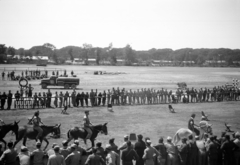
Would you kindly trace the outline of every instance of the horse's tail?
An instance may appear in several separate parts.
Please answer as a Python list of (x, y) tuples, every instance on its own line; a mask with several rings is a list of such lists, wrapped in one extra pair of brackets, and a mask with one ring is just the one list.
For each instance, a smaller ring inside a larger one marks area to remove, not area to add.
[(180, 138), (178, 132), (176, 132), (176, 133), (173, 137), (173, 142), (175, 145), (179, 142)]

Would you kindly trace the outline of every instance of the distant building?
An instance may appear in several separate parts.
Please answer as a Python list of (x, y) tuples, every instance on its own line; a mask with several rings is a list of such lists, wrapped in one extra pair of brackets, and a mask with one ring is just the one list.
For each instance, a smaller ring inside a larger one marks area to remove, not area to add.
[(125, 60), (123, 59), (116, 59), (117, 63), (115, 64), (120, 65), (125, 65)]
[(85, 60), (78, 58), (74, 58), (73, 62), (71, 63), (74, 65), (85, 65), (86, 64)]
[(96, 65), (96, 59), (92, 58), (89, 58), (87, 61), (88, 65)]
[(65, 62), (65, 64), (72, 65), (73, 64), (72, 60), (67, 59)]

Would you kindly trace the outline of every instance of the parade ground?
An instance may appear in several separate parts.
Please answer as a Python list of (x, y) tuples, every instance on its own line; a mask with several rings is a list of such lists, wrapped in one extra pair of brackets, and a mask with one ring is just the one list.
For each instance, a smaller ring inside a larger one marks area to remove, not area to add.
[[(39, 109), (41, 119), (45, 125), (50, 125), (61, 124), (61, 139), (49, 139), (50, 145), (54, 142), (61, 144), (62, 140), (67, 139), (67, 131), (71, 128), (77, 126), (81, 126), (85, 110), (90, 110), (90, 119), (93, 124), (103, 124), (108, 122), (108, 135), (101, 135), (97, 137), (96, 141), (101, 141), (105, 146), (109, 139), (114, 137), (116, 144), (120, 145), (123, 141), (123, 136), (132, 133), (141, 134), (145, 137), (150, 137), (153, 143), (156, 144), (160, 136), (166, 137), (174, 135), (179, 128), (187, 128), (187, 123), (189, 118), (192, 113), (196, 113), (196, 117), (195, 121), (197, 125), (201, 118), (201, 110), (207, 114), (213, 129), (214, 134), (220, 136), (221, 132), (225, 130), (224, 122), (229, 123), (233, 131), (240, 131), (240, 101), (229, 101), (227, 102), (205, 102), (207, 103), (171, 104), (177, 113), (169, 113), (168, 104), (125, 106), (113, 106), (113, 112), (108, 112), (107, 107), (69, 108), (67, 111), (70, 115), (63, 115), (60, 108), (44, 109)], [(170, 90), (176, 91), (178, 82), (186, 82), (189, 88), (212, 88), (215, 86), (220, 86), (232, 83), (232, 79), (240, 79), (240, 68), (210, 68), (188, 67), (137, 67), (115, 66), (80, 66), (66, 65), (62, 66), (52, 65), (45, 67), (38, 67), (38, 69), (43, 71), (49, 68), (52, 71), (66, 69), (69, 76), (71, 71), (80, 78), (80, 84), (76, 90), (77, 92), (86, 91), (90, 92), (91, 89), (101, 91), (119, 87), (122, 88), (135, 90), (143, 88), (150, 88), (157, 89), (166, 88)], [(8, 110), (0, 111), (0, 117), (7, 123), (20, 120), (19, 126), (27, 125), (28, 120), (36, 110)], [(0, 65), (0, 73), (4, 70), (7, 72), (15, 69), (16, 75), (20, 74), (22, 70), (31, 69), (37, 69), (36, 65)], [(0, 92), (11, 90), (14, 94), (19, 88), (18, 81), (4, 81), (0, 80)], [(41, 89), (40, 80), (32, 80), (28, 82), (34, 87), (33, 93), (47, 91), (47, 89)], [(93, 75), (94, 71), (102, 71), (112, 74), (97, 75)], [(51, 87), (51, 92), (60, 91), (67, 91), (62, 88), (55, 88)], [(5, 139), (10, 140), (15, 140), (14, 136), (9, 133)], [(34, 146), (34, 141), (28, 141), (27, 144), (30, 148)], [(17, 145), (18, 149), (22, 142)], [(81, 140), (81, 145), (85, 146)], [(73, 90), (68, 89), (69, 93)], [(91, 146), (89, 141), (88, 147)]]

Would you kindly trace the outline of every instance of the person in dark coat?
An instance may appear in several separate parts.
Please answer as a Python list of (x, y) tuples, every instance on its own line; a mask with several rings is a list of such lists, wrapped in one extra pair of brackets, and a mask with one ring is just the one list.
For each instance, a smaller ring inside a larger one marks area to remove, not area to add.
[(208, 165), (218, 165), (218, 161), (217, 163), (218, 157), (218, 147), (216, 143), (215, 145), (214, 138), (212, 135), (210, 138), (210, 140), (209, 144), (206, 145), (207, 154), (208, 158)]
[(231, 140), (230, 142), (230, 137), (229, 135), (225, 135), (225, 142), (223, 142), (222, 146), (221, 144), (221, 149), (223, 153), (223, 157), (224, 165), (233, 165), (234, 163), (234, 151), (237, 147)]
[(167, 153), (168, 155), (167, 150), (164, 144), (164, 142), (162, 136), (159, 140), (159, 143), (155, 146), (154, 147), (158, 150), (159, 154), (158, 159), (158, 164), (161, 165), (165, 165), (165, 164), (167, 160)]
[(182, 140), (182, 144), (180, 145), (178, 151), (179, 149), (179, 154), (180, 164), (183, 165), (187, 165), (187, 161), (189, 153), (189, 147), (187, 143), (187, 138), (183, 138)]
[(132, 149), (132, 145), (130, 141), (127, 141), (127, 148), (123, 150), (121, 155), (122, 165), (133, 165), (133, 160), (134, 160), (138, 161), (139, 159), (139, 157), (135, 150)]
[(198, 153), (199, 151), (195, 141), (193, 139), (193, 135), (190, 135), (189, 138), (189, 144), (188, 142), (189, 152), (188, 163), (186, 164), (191, 165), (198, 165), (198, 155), (199, 155)]
[(81, 95), (78, 91), (76, 98), (76, 105), (78, 108), (79, 104), (80, 98)]
[(89, 95), (87, 91), (86, 94), (84, 96), (85, 101), (85, 105), (88, 107), (88, 103)]
[(101, 104), (102, 96), (101, 91), (98, 95), (98, 106), (102, 105)]
[(7, 102), (8, 106), (7, 109), (10, 110), (11, 109), (12, 99), (13, 93), (12, 95), (11, 90), (9, 90), (9, 92), (7, 96)]
[(47, 108), (51, 108), (51, 104), (52, 92), (51, 94), (50, 89), (48, 89), (47, 96), (47, 106), (46, 104)]
[(1, 96), (1, 109), (4, 110), (5, 103), (7, 98), (7, 96), (5, 92), (3, 92), (3, 94)]
[(83, 107), (84, 94), (84, 93), (83, 91), (80, 95), (80, 99), (81, 107)]
[(143, 140), (142, 141), (143, 137), (140, 133), (138, 136), (137, 134), (138, 139), (139, 140), (135, 143), (134, 148), (137, 153), (139, 157), (140, 158), (136, 161), (136, 165), (144, 165), (144, 160), (142, 158), (144, 154), (144, 150), (146, 149), (146, 145), (144, 141)]
[(102, 96), (102, 103), (104, 107), (106, 103), (106, 93), (104, 89)]

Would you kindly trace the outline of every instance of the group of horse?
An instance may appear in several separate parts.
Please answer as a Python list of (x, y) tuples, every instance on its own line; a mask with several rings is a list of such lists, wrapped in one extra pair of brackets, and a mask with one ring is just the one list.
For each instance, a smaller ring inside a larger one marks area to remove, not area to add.
[[(26, 143), (27, 139), (34, 140), (36, 140), (36, 137), (38, 133), (37, 131), (33, 129), (33, 127), (28, 125), (20, 126), (18, 125), (20, 121), (16, 122), (15, 120), (13, 123), (2, 125), (0, 128), (0, 141), (4, 143), (6, 150), (6, 142), (3, 138), (11, 131), (15, 134), (15, 138), (16, 140), (14, 143), (14, 148), (23, 138), (23, 145), (26, 146)], [(40, 138), (40, 142), (45, 141), (46, 143), (45, 149), (48, 147), (49, 143), (47, 139), (47, 135), (52, 134), (53, 139), (54, 138), (60, 138), (61, 134), (60, 128), (61, 124), (57, 124), (53, 126), (49, 126), (43, 125), (41, 126), (43, 133), (41, 137)], [(69, 130), (67, 134), (68, 139), (67, 142), (69, 142), (73, 139), (76, 140), (79, 138), (83, 139), (85, 144), (86, 144), (86, 140), (87, 132), (84, 128), (74, 127)], [(99, 124), (92, 127), (92, 133), (93, 131), (91, 138), (89, 139), (94, 147), (94, 141), (100, 132), (106, 135), (108, 134), (107, 123), (103, 124)]]
[[(11, 132), (15, 134), (16, 141), (14, 143), (14, 148), (23, 138), (23, 145), (26, 146), (26, 143), (27, 139), (36, 140), (36, 137), (38, 133), (37, 131), (32, 128), (34, 127), (29, 126), (29, 122), (28, 125), (22, 126), (17, 125), (20, 121), (17, 122), (15, 121), (12, 123), (3, 125), (0, 129), (0, 141), (2, 141), (5, 145), (5, 149), (6, 147), (6, 142), (4, 138), (8, 132), (13, 131)], [(181, 139), (190, 137), (188, 136), (190, 135), (197, 135), (201, 140), (203, 137), (204, 133), (210, 134), (211, 136), (212, 132), (212, 128), (210, 124), (209, 125), (207, 121), (202, 121), (200, 122), (200, 126), (197, 131), (192, 132), (191, 130), (184, 128), (179, 129), (173, 137), (173, 143), (177, 144)], [(41, 142), (44, 141), (46, 142), (45, 150), (48, 147), (49, 143), (47, 139), (47, 135), (52, 134), (53, 139), (54, 138), (60, 138), (61, 134), (60, 128), (61, 124), (57, 124), (53, 126), (49, 126), (43, 125), (40, 127), (43, 129), (43, 133), (41, 138), (40, 139)], [(67, 135), (67, 142), (69, 142), (73, 139), (76, 140), (79, 138), (83, 139), (83, 140), (86, 145), (86, 140), (87, 132), (84, 128), (76, 127), (75, 127), (68, 130)], [(89, 140), (91, 141), (92, 147), (95, 146), (94, 142), (99, 133), (105, 134), (106, 135), (108, 134), (107, 123), (102, 124), (96, 125), (92, 127), (92, 132), (93, 132), (91, 137)], [(225, 124), (226, 128), (226, 132), (233, 132), (227, 124)]]

